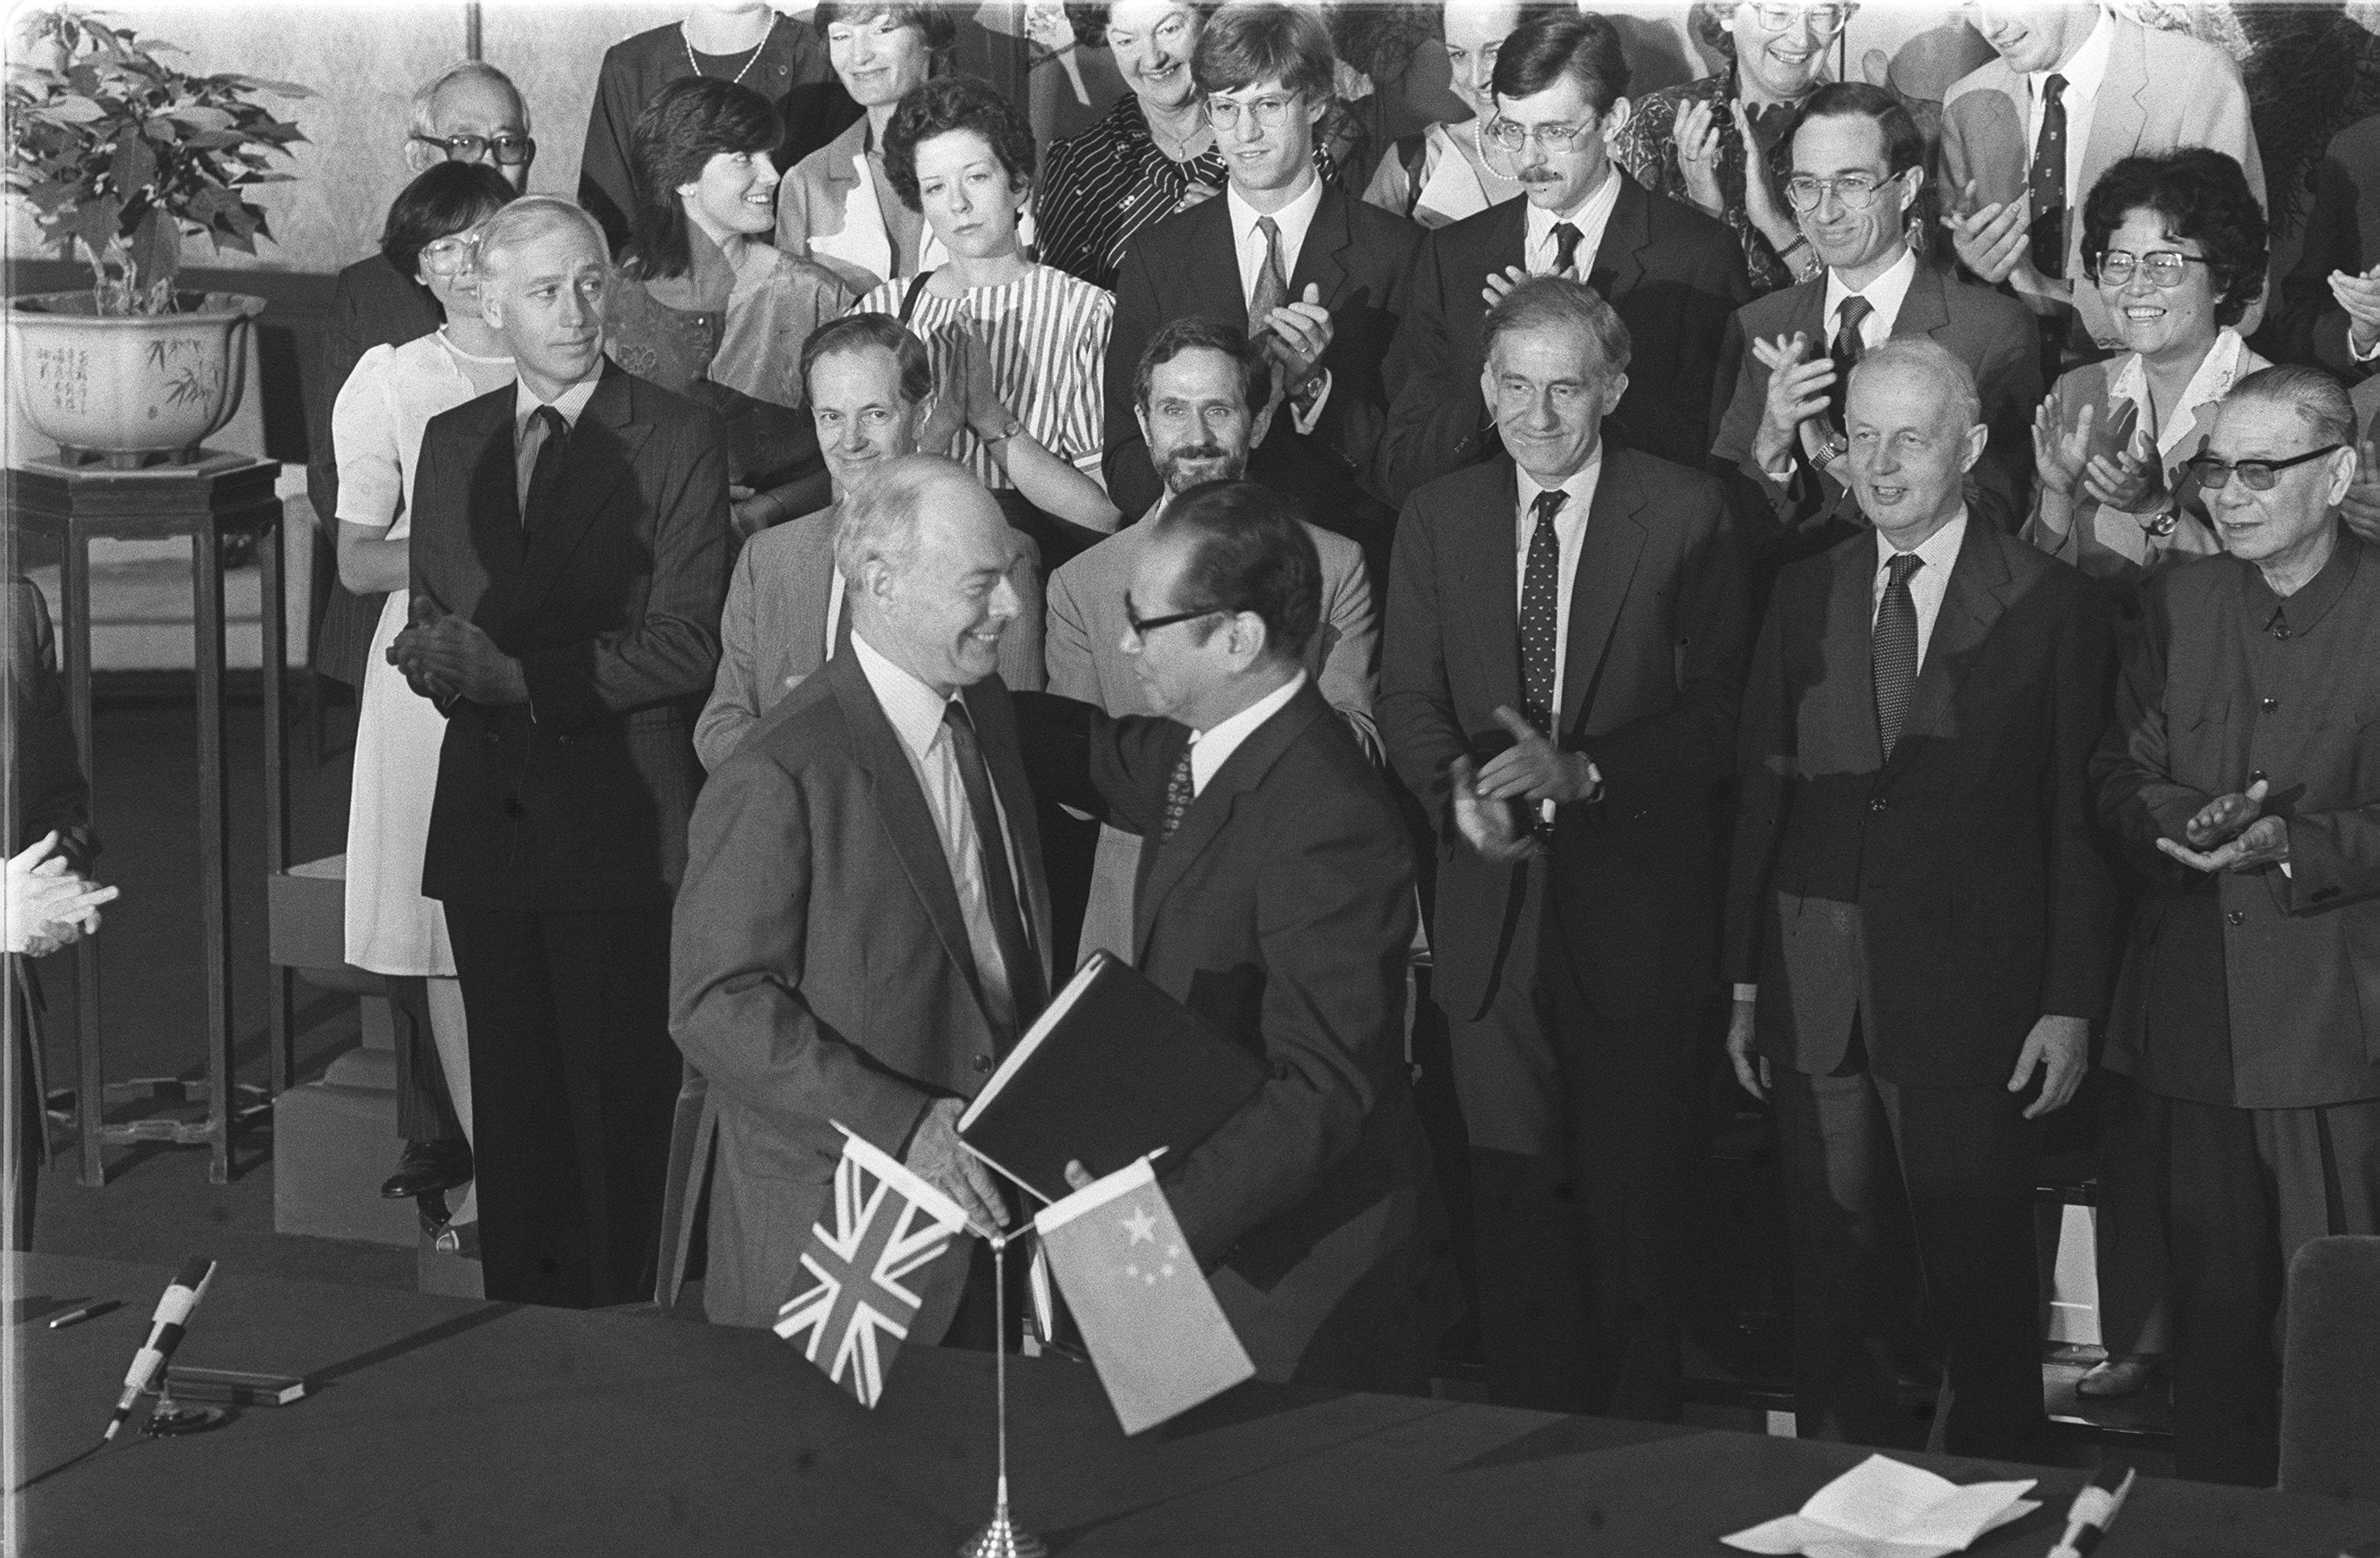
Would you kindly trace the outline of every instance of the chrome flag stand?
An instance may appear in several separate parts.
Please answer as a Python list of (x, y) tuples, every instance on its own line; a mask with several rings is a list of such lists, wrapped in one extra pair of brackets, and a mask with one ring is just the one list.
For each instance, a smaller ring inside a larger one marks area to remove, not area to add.
[(1037, 1536), (1017, 1528), (1011, 1519), (1008, 1496), (1005, 1371), (1006, 1356), (1004, 1250), (1009, 1235), (994, 1233), (990, 1239), (995, 1263), (995, 1378), (997, 1410), (997, 1485), (995, 1509), (990, 1522), (962, 1545), (958, 1558), (1048, 1558), (1049, 1549)]

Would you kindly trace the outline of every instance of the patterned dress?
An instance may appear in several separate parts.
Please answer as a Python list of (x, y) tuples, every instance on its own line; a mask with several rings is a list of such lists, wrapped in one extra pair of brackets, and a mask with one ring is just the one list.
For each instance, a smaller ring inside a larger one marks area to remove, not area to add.
[[(1793, 285), (1793, 273), (1753, 224), (1746, 210), (1746, 150), (1734, 122), (1732, 105), (1738, 95), (1735, 69), (1658, 91), (1639, 99), (1614, 149), (1614, 157), (1645, 189), (1693, 205), (1673, 140), (1678, 115), (1692, 102), (1712, 103), (1719, 146), (1718, 176), (1724, 202), (1723, 220), (1737, 232), (1745, 255), (1747, 274), (1755, 297)], [(1781, 187), (1791, 171), (1790, 140), (1800, 120), (1798, 109), (1781, 106), (1753, 110), (1753, 130), (1762, 148), (1779, 210), (1785, 209)]]

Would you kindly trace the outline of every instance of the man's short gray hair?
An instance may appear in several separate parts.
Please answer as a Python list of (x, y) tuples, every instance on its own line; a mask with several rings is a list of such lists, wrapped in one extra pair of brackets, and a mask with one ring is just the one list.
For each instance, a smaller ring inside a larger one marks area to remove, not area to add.
[(1628, 328), (1607, 301), (1586, 284), (1567, 277), (1546, 275), (1530, 278), (1513, 286), (1488, 313), (1482, 326), (1482, 359), (1491, 360), (1497, 342), (1507, 333), (1530, 332), (1567, 325), (1582, 330), (1597, 349), (1608, 377), (1626, 372), (1633, 348)]
[(834, 563), (849, 591), (860, 589), (862, 570), (868, 558), (881, 558), (896, 573), (907, 568), (916, 557), (925, 501), (934, 488), (948, 481), (974, 481), (973, 474), (960, 463), (941, 456), (915, 454), (895, 458), (847, 496), (833, 536)]
[(1982, 422), (1982, 408), (1974, 371), (1967, 362), (1928, 337), (1895, 337), (1867, 350), (1852, 371), (1851, 381), (1852, 384), (1872, 369), (1897, 366), (1912, 370), (1931, 380), (1961, 432)]
[(433, 105), (437, 94), (449, 84), (465, 79), (484, 80), (502, 87), (511, 96), (518, 111), (521, 134), (532, 133), (528, 102), (504, 71), (483, 61), (466, 59), (448, 66), (417, 90), (413, 96), (411, 109), (411, 134), (434, 139)]
[(476, 261), (480, 271), (492, 273), (498, 270), (497, 255), (506, 255), (558, 229), (578, 227), (593, 237), (598, 253), (608, 266), (611, 257), (608, 239), (600, 223), (573, 201), (554, 195), (527, 195), (504, 204), (481, 225)]
[(2240, 379), (2231, 389), (2226, 400), (2258, 399), (2287, 405), (2309, 429), (2316, 446), (2353, 443), (2356, 420), (2350, 397), (2336, 378), (2321, 369), (2301, 365), (2277, 365), (2262, 369)]

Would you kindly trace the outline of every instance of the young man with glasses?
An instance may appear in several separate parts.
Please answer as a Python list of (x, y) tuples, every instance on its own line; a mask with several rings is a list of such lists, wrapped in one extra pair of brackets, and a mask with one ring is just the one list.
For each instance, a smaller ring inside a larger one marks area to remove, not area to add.
[(1628, 67), (1616, 30), (1600, 16), (1583, 14), (1530, 21), (1504, 39), (1493, 73), (1496, 114), (1487, 128), (1492, 146), (1513, 164), (1524, 195), (1432, 232), (1421, 248), (1387, 375), (1394, 393), (1375, 478), (1400, 503), (1428, 481), (1494, 456), (1500, 447), (1495, 419), (1480, 393), (1483, 319), (1498, 298), (1526, 275), (1566, 274), (1591, 286), (1617, 310), (1635, 344), (1635, 369), (1609, 428), (1619, 441), (1680, 465), (1706, 466), (1714, 365), (1730, 314), (1751, 297), (1737, 237), (1722, 223), (1685, 204), (1649, 195), (1613, 164), (1609, 142), (1628, 123)]
[[(1987, 286), (2006, 284), (2043, 319), (2046, 339), (2063, 360), (2095, 354), (2117, 344), (2106, 301), (2083, 279), (2082, 204), (2105, 172), (2120, 159), (2199, 145), (2228, 154), (2244, 169), (2258, 202), (2265, 201), (2263, 167), (2239, 70), (2222, 48), (2068, 0), (1966, 0), (1961, 11), (2000, 56), (1953, 83), (1944, 100), (1940, 146), (1943, 218), (1962, 265)], [(2242, 334), (2254, 334), (2264, 310), (2259, 300), (2241, 323)]]
[(1169, 320), (1197, 315), (1243, 325), (1263, 345), (1274, 376), (1274, 425), (1252, 457), (1249, 475), (1292, 501), (1307, 517), (1363, 545), (1374, 569), (1384, 570), (1395, 514), (1360, 473), (1370, 471), (1388, 403), (1381, 367), (1398, 320), (1393, 309), (1423, 233), (1413, 223), (1359, 201), (1316, 170), (1313, 140), (1331, 97), (1334, 64), (1328, 30), (1310, 6), (1242, 3), (1216, 11), (1199, 34), (1191, 67), (1229, 177), (1223, 194), (1144, 229), (1128, 243), (1115, 283), (1116, 307), (1106, 361), (1104, 473), (1111, 500), (1126, 515), (1146, 510), (1164, 491), (1137, 420), (1132, 390), (1142, 351)]
[(1712, 452), (1757, 489), (1781, 527), (1775, 542), (1790, 556), (1825, 550), (1862, 523), (1850, 493), (1842, 410), (1850, 370), (1864, 353), (1895, 337), (1928, 336), (1966, 364), (1976, 379), (1991, 442), (1967, 479), (1974, 512), (2002, 531), (2014, 532), (2024, 515), (2031, 470), (2030, 420), (2042, 395), (2039, 357), (2029, 312), (2019, 302), (1924, 265), (1910, 244), (1909, 229), (1925, 181), (1922, 138), (1905, 108), (1886, 91), (1862, 83), (1836, 83), (1813, 94), (1792, 140), (1792, 173), (1784, 189), (1801, 228), (1826, 266), (1820, 276), (1755, 300), (1735, 314), (1727, 333), (1719, 371), (1735, 386)]
[(2320, 369), (2268, 367), (2234, 385), (2192, 467), (2227, 552), (2183, 564), (2148, 580), (2111, 727), (2092, 768), (2101, 813), (2144, 888), (2107, 1027), (2104, 1061), (2137, 1095), (2168, 1242), (2177, 1470), (2186, 1478), (2270, 1487), (2278, 1472), (2279, 1319), (2283, 1276), (2299, 1248), (2318, 1235), (2380, 1233), (2380, 890), (2371, 843), (2380, 809), (2369, 752), (2369, 711), (2380, 690), (2380, 554), (2342, 526), (2338, 512), (2358, 470), (2349, 396)]

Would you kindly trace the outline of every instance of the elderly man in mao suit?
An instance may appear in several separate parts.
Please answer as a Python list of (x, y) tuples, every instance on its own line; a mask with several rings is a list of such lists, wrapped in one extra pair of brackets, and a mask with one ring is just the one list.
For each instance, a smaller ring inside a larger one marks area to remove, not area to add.
[[(2125, 157), (2201, 145), (2223, 152), (2240, 164), (2260, 204), (2265, 201), (2265, 180), (2246, 91), (2232, 58), (2217, 46), (2069, 0), (1992, 0), (1976, 7), (1973, 25), (2000, 56), (1959, 79), (1944, 96), (1940, 144), (1940, 190), (1959, 259), (1986, 285), (2008, 284), (2045, 315), (2073, 327), (2063, 344), (2076, 353), (2118, 346), (2101, 293), (2082, 276), (2082, 206), (2103, 172)], [(2264, 311), (2259, 299), (2240, 327), (2253, 334)]]
[(2108, 629), (2082, 575), (1981, 520), (1963, 499), (1960, 479), (1985, 437), (1971, 375), (1938, 345), (1894, 341), (1872, 352), (1852, 375), (1848, 407), (1852, 481), (1873, 529), (1781, 571), (1754, 658), (1742, 722), (1742, 778), (1722, 955), (1736, 994), (1728, 1048), (1746, 1090), (1776, 1098), (1794, 1251), (1794, 1371), (1802, 1433), (1886, 1446), (1910, 1443), (1916, 1427), (1896, 1403), (1897, 1340), (1911, 1243), (1948, 1364), (1942, 1432), (1950, 1453), (2032, 1459), (2044, 1429), (2032, 1209), (2036, 1120), (2069, 1102), (2086, 1065), (2087, 1027), (2104, 1010), (2113, 894), (2095, 837), (2085, 768), (2103, 728)]
[[(796, 685), (836, 654), (842, 635), (844, 584), (834, 566), (833, 535), (854, 491), (890, 461), (915, 453), (931, 405), (932, 373), (922, 342), (888, 315), (854, 314), (820, 326), (805, 344), (802, 378), (808, 412), (816, 424), (836, 500), (826, 508), (780, 523), (750, 538), (736, 560), (721, 621), (721, 658), (718, 675), (695, 732), (696, 748), (707, 771), (719, 769), (748, 732)], [(1021, 530), (1013, 535), (1020, 557), (1016, 582), (1024, 611), (1001, 638), (998, 667), (1011, 688), (1038, 688), (1043, 684), (1038, 549)]]
[(1090, 706), (1044, 694), (1018, 698), (1035, 785), (1145, 839), (1134, 904), (1133, 962), (1152, 982), (1264, 1060), (1270, 1078), (1202, 1144), (1160, 1162), (1159, 1174), (1189, 1243), (1261, 1379), (1418, 1393), (1444, 1318), (1433, 1297), (1442, 1227), (1403, 1057), (1406, 969), (1415, 927), (1412, 855), (1384, 781), (1304, 670), (1303, 654), (1319, 622), (1318, 563), (1309, 536), (1280, 498), (1250, 482), (1197, 486), (1167, 506), (1131, 578), (1134, 662), (1157, 717), (1108, 718)]
[[(670, 1231), (661, 1297), (669, 1303), (702, 1249), (705, 1309), (714, 1323), (767, 1326), (797, 1281), (797, 1251), (825, 1207), (842, 1145), (838, 1124), (905, 1162), (989, 1227), (1007, 1220), (1001, 1190), (956, 1141), (958, 1114), (1046, 1000), (1050, 925), (1038, 835), (1006, 689), (996, 674), (997, 640), (1019, 615), (1014, 542), (996, 503), (960, 466), (917, 455), (893, 463), (850, 504), (836, 543), (851, 620), (847, 646), (780, 703), (711, 776), (694, 815), (673, 952), (672, 1032), (690, 1066), (673, 1156)], [(965, 1304), (956, 1323), (988, 1339), (991, 1316)]]
[[(2197, 469), (2228, 554), (2191, 562), (2150, 580), (2108, 735), (2093, 767), (2102, 812), (2146, 882), (2109, 1021), (2106, 1065), (2127, 1078), (2169, 1233), (2177, 1467), (2189, 1478), (2269, 1486), (2278, 1470), (2277, 1320), (2290, 1257), (2318, 1235), (2380, 1233), (2380, 553), (2337, 518), (2357, 465), (2347, 395), (2318, 369), (2271, 368), (2241, 381), (2223, 404)], [(2258, 460), (2272, 466), (2269, 487), (2252, 488), (2246, 474)]]
[[(1142, 355), (1135, 394), (1139, 420), (1167, 493), (1148, 515), (1056, 569), (1050, 581), (1046, 646), (1050, 690), (1120, 716), (1149, 712), (1146, 690), (1132, 670), (1125, 594), (1158, 519), (1176, 494), (1208, 481), (1238, 481), (1245, 472), (1251, 444), (1261, 441), (1270, 417), (1266, 408), (1270, 372), (1263, 355), (1235, 324), (1196, 316), (1169, 322)], [(1305, 526), (1321, 562), (1322, 620), (1304, 661), (1318, 690), (1370, 749), (1378, 747), (1373, 717), (1377, 615), (1361, 553), (1353, 542), (1309, 523)], [(1130, 960), (1133, 888), (1144, 843), (1133, 834), (1101, 825), (1083, 920), (1082, 951), (1103, 948)]]
[[(1715, 803), (1732, 772), (1734, 724), (1753, 623), (1746, 568), (1718, 482), (1604, 438), (1632, 363), (1628, 333), (1612, 309), (1579, 282), (1546, 276), (1520, 284), (1489, 314), (1484, 392), (1497, 408), (1505, 456), (1425, 486), (1407, 502), (1393, 566), (1382, 676), (1382, 721), (1396, 769), (1429, 809), (1440, 834), (1432, 989), (1451, 1027), (1453, 1073), (1470, 1146), (1482, 1343), (1491, 1388), (1512, 1404), (1672, 1419), (1679, 1409), (1679, 1343), (1700, 1025), (1710, 1012), (1722, 863)], [(1540, 842), (1478, 823), (1522, 807)]]
[(601, 353), (601, 291), (611, 276), (601, 229), (575, 203), (528, 196), (491, 216), (480, 239), (480, 306), (514, 352), (520, 381), (429, 422), (416, 478), (409, 627), (397, 634), (390, 657), (446, 714), (420, 890), (443, 903), (474, 1044), (471, 1058), (485, 1285), (489, 1297), (583, 1308), (632, 1301), (650, 1292), (677, 1061), (666, 1036), (670, 899), (685, 859), (685, 825), (700, 778), (690, 727), (716, 666), (716, 627), (727, 570), (726, 468), (718, 418), (611, 364)]

